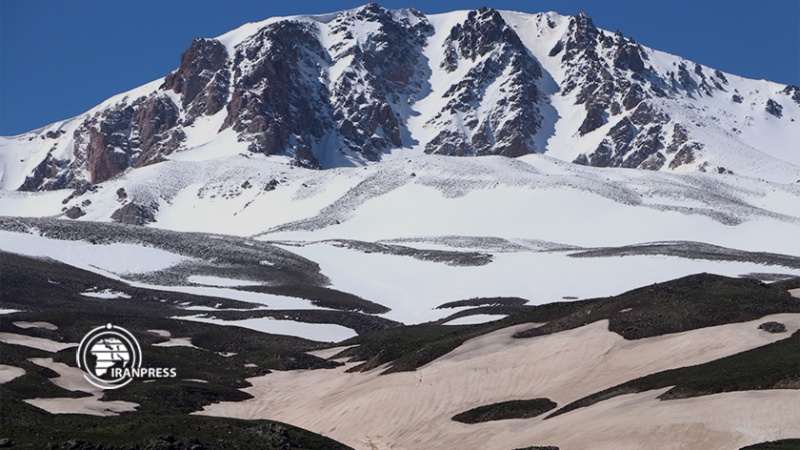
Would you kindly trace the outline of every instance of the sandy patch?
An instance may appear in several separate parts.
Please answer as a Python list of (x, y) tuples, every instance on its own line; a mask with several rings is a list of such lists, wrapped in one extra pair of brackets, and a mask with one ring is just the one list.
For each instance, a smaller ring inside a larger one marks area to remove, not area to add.
[(47, 322), (34, 322), (20, 321), (11, 322), (17, 327), (25, 329), (30, 328), (42, 328), (50, 330), (57, 330), (58, 328), (57, 326), (51, 323)]
[(107, 416), (116, 415), (121, 412), (134, 411), (138, 404), (124, 401), (100, 401), (103, 391), (89, 383), (84, 377), (84, 372), (77, 368), (53, 361), (52, 358), (31, 358), (30, 361), (38, 365), (48, 368), (57, 372), (60, 376), (49, 380), (56, 385), (70, 391), (81, 391), (89, 393), (92, 397), (72, 398), (37, 398), (24, 400), (25, 402), (54, 414), (83, 414), (101, 416)]
[[(359, 449), (380, 448), (408, 449), (421, 448), (513, 448), (534, 445), (557, 445), (563, 449), (580, 448), (636, 448), (661, 447), (674, 444), (681, 448), (709, 448), (710, 440), (692, 440), (705, 432), (724, 447), (787, 437), (800, 419), (800, 391), (744, 392), (665, 402), (654, 400), (655, 392), (619, 398), (545, 421), (541, 418), (466, 425), (449, 420), (455, 414), (481, 405), (513, 399), (547, 397), (561, 406), (587, 395), (643, 375), (678, 367), (703, 363), (783, 339), (800, 327), (800, 314), (779, 314), (748, 322), (631, 341), (607, 330), (607, 320), (548, 336), (513, 340), (513, 333), (528, 328), (530, 324), (507, 328), (470, 340), (452, 352), (414, 372), (378, 376), (379, 370), (363, 373), (345, 373), (346, 367), (316, 371), (276, 372), (249, 380), (254, 386), (243, 390), (255, 396), (251, 400), (210, 405), (200, 414), (253, 419), (273, 419), (293, 424), (331, 437)], [(766, 319), (784, 323), (790, 333), (771, 334), (756, 329)], [(677, 437), (685, 430), (687, 438)]]
[(0, 342), (11, 344), (20, 345), (38, 349), (54, 353), (67, 348), (78, 346), (78, 343), (62, 343), (43, 338), (27, 336), (13, 333), (0, 332)]
[(23, 369), (18, 367), (8, 365), (0, 364), (0, 384), (8, 382), (16, 378), (25, 374), (27, 372)]
[(800, 298), (800, 288), (795, 289), (789, 290), (790, 294), (795, 297)]

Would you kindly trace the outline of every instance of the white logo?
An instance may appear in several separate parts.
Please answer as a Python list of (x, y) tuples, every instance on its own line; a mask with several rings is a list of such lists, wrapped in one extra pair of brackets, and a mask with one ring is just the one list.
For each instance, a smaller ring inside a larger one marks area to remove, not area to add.
[(108, 324), (90, 331), (81, 341), (76, 356), (78, 367), (87, 372), (84, 376), (91, 384), (102, 389), (116, 389), (127, 385), (133, 378), (133, 373), (141, 367), (142, 361), (142, 353), (138, 342), (132, 334), (123, 328)]
[(78, 367), (86, 372), (84, 377), (90, 384), (102, 389), (115, 389), (125, 386), (135, 378), (143, 377), (152, 378), (175, 378), (177, 373), (175, 368), (142, 368), (142, 353), (140, 345), (134, 336), (124, 328), (110, 324), (92, 330), (83, 338), (79, 345), (76, 357)]

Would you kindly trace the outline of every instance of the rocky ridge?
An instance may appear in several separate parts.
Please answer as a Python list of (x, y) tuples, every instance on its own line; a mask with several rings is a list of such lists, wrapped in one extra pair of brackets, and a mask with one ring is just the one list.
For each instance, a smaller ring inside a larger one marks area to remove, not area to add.
[[(583, 165), (663, 170), (729, 172), (723, 160), (706, 157), (706, 146), (719, 150), (729, 143), (744, 146), (758, 158), (765, 150), (743, 141), (741, 129), (734, 128), (717, 142), (695, 133), (696, 125), (685, 111), (709, 116), (717, 113), (704, 106), (707, 99), (724, 99), (733, 107), (748, 107), (742, 127), (757, 120), (780, 121), (790, 137), (799, 133), (794, 117), (800, 117), (800, 87), (779, 85), (770, 92), (738, 90), (724, 73), (674, 57), (665, 67), (664, 56), (621, 34), (598, 29), (586, 13), (571, 17), (548, 13), (535, 15), (537, 27), (523, 28), (507, 20), (509, 15), (489, 8), (449, 14), (447, 22), (412, 9), (392, 11), (371, 2), (363, 7), (326, 16), (308, 16), (269, 20), (242, 40), (196, 38), (182, 56), (179, 68), (158, 82), (119, 96), (76, 118), (16, 137), (0, 139), (0, 154), (6, 165), (6, 174), (17, 170), (19, 182), (3, 180), (3, 188), (27, 191), (88, 188), (130, 170), (157, 163), (198, 146), (195, 136), (201, 128), (219, 137), (231, 132), (247, 153), (287, 156), (291, 164), (316, 169), (365, 164), (378, 161), (398, 148), (424, 153), (457, 156), (501, 155), (511, 157), (559, 150), (552, 145), (553, 124), (576, 108), (583, 111), (579, 125), (562, 131), (570, 145), (581, 150), (568, 160)], [(526, 36), (534, 34), (551, 49), (545, 55), (533, 50)], [(431, 81), (439, 77), (456, 80), (442, 92), (431, 91)], [(568, 109), (553, 110), (557, 96), (575, 102)], [(433, 95), (435, 110), (423, 111), (415, 108)], [(11, 147), (23, 156), (19, 168), (11, 155)], [(411, 119), (421, 114), (426, 119), (419, 128)], [(791, 173), (800, 171), (792, 160), (786, 170)]]
[[(606, 134), (601, 143), (592, 151), (581, 154), (574, 163), (603, 167), (622, 167), (660, 170), (670, 160), (668, 165), (670, 169), (693, 163), (705, 144), (691, 138), (685, 125), (672, 119), (654, 100), (679, 97), (712, 96), (725, 93), (728, 80), (721, 71), (705, 74), (702, 66), (694, 64), (691, 75), (685, 63), (680, 63), (675, 71), (661, 75), (650, 65), (648, 52), (639, 44), (618, 31), (611, 36), (597, 29), (588, 15), (583, 12), (570, 20), (568, 32), (548, 54), (552, 57), (560, 57), (567, 74), (562, 87), (561, 96), (576, 92), (576, 104), (584, 106), (586, 115), (578, 131), (582, 135), (592, 132), (613, 120), (614, 116), (622, 117)], [(766, 107), (768, 112), (770, 102), (775, 102), (769, 99)]]

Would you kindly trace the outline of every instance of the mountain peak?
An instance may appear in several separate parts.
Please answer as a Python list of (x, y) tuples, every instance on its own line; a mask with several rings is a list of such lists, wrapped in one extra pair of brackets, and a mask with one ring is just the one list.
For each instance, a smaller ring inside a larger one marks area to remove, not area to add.
[[(427, 17), (415, 9), (392, 11), (372, 2), (354, 10), (320, 16), (277, 18), (245, 26), (218, 39), (196, 38), (181, 57), (178, 68), (157, 82), (116, 97), (81, 116), (16, 138), (0, 139), (0, 154), (6, 166), (2, 183), (3, 189), (56, 189), (101, 183), (126, 171), (194, 152), (198, 148), (221, 148), (211, 154), (262, 154), (312, 169), (371, 164), (396, 154), (434, 154), (465, 156), (496, 154), (512, 157), (542, 152), (575, 163), (674, 171), (728, 171), (793, 181), (800, 178), (800, 161), (790, 144), (800, 139), (800, 89), (796, 87), (743, 79), (645, 47), (620, 33), (598, 29), (586, 12), (573, 17), (512, 15), (488, 7)], [(782, 123), (767, 137), (759, 131), (767, 123)]]

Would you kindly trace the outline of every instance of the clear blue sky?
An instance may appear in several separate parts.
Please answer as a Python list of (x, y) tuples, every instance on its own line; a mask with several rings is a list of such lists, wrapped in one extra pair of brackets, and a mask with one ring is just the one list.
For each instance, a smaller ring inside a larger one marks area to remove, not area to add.
[[(82, 113), (107, 98), (163, 76), (178, 66), (180, 56), (195, 36), (214, 37), (243, 24), (275, 16), (336, 11), (360, 6), (365, 0), (320, 2), (243, 0), (0, 0), (0, 136), (17, 134)], [(565, 14), (587, 11), (599, 27), (613, 31), (617, 29), (646, 45), (734, 74), (790, 84), (800, 84), (800, 0), (731, 1), (727, 2), (696, 0), (631, 1), (611, 0), (512, 0), (450, 1), (386, 0), (379, 3), (388, 8), (414, 7), (427, 14), (459, 9), (473, 9), (485, 5), (496, 8), (529, 12), (554, 11)]]

